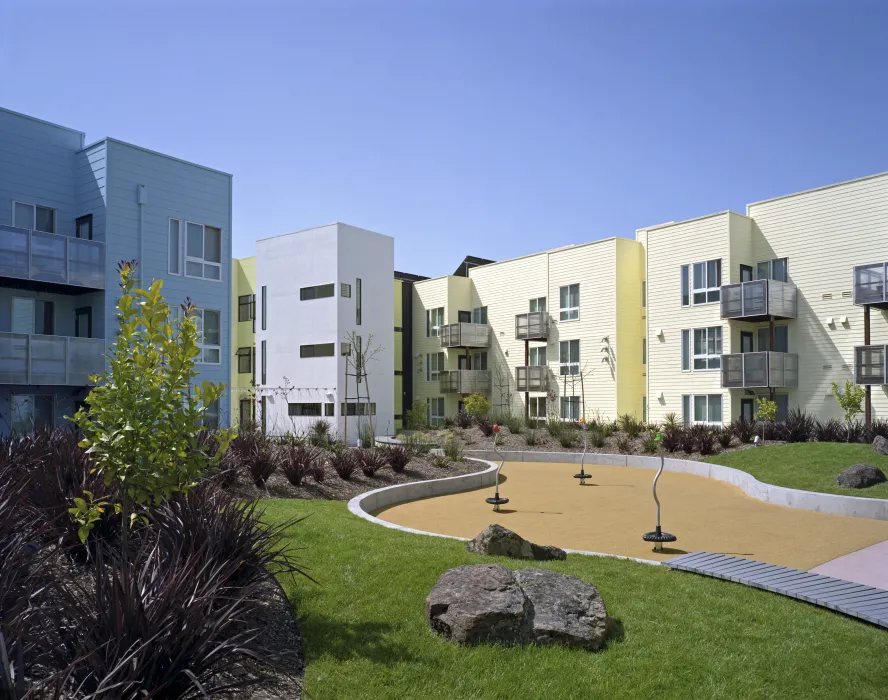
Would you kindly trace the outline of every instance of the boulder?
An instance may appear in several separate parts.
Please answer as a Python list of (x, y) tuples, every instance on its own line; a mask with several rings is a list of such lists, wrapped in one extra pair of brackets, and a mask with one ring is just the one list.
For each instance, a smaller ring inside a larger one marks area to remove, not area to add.
[(593, 585), (574, 577), (542, 569), (530, 568), (515, 572), (518, 582), (531, 604), (530, 634), (533, 642), (540, 645), (561, 645), (596, 650), (604, 644), (610, 628), (610, 623), (604, 603), (598, 589)]
[(426, 603), (426, 616), (431, 627), (435, 632), (462, 644), (473, 644), (481, 642), (521, 643), (529, 639), (528, 616), (530, 604), (512, 572), (499, 565), (484, 564), (457, 567), (442, 574), (428, 596)]
[(547, 545), (536, 545), (523, 538), (516, 533), (498, 524), (491, 524), (466, 545), (467, 551), (478, 554), (494, 556), (503, 556), (520, 559), (537, 560), (566, 559), (566, 553), (561, 549)]
[(888, 439), (878, 434), (875, 438), (872, 444), (872, 449), (876, 452), (884, 455), (888, 455)]
[(841, 472), (834, 481), (840, 486), (851, 488), (867, 488), (886, 481), (886, 476), (878, 467), (868, 464), (855, 464)]

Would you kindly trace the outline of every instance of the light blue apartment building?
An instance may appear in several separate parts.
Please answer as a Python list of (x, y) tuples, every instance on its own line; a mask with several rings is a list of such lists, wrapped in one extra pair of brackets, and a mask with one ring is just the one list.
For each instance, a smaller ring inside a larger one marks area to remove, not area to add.
[[(106, 346), (112, 343), (116, 331), (115, 308), (118, 288), (117, 264), (123, 260), (139, 260), (143, 281), (163, 278), (165, 298), (177, 305), (189, 296), (198, 307), (203, 347), (198, 367), (202, 378), (228, 384), (230, 373), (232, 175), (106, 137), (87, 146), (84, 133), (0, 108), (0, 434), (31, 431), (41, 425), (63, 425), (89, 392), (89, 376), (103, 369)], [(207, 421), (227, 425), (227, 396), (210, 410)]]

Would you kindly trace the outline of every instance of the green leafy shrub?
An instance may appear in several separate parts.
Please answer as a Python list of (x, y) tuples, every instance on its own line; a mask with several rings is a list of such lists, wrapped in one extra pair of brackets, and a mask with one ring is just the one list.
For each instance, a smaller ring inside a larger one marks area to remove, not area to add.
[(596, 429), (588, 432), (587, 437), (587, 443), (593, 447), (598, 448), (602, 448), (605, 446), (606, 442), (604, 435), (600, 429)]
[(416, 430), (420, 431), (429, 429), (428, 407), (420, 403), (415, 403), (411, 409), (407, 411), (406, 418), (406, 425), (409, 430)]
[(358, 438), (361, 442), (362, 447), (371, 448), (375, 445), (375, 438), (371, 426), (367, 421), (358, 426)]
[(535, 429), (529, 429), (523, 433), (524, 439), (527, 446), (534, 446), (538, 444), (539, 440)]
[(647, 454), (652, 454), (658, 451), (659, 444), (657, 440), (656, 432), (647, 432), (642, 440), (641, 447), (642, 451)]
[(643, 430), (643, 424), (633, 416), (629, 414), (624, 414), (618, 418), (618, 424), (619, 430), (626, 433), (631, 438), (635, 438), (639, 436)]
[(510, 415), (505, 416), (503, 422), (508, 429), (510, 433), (516, 435), (520, 434), (524, 423), (523, 418), (519, 416), (508, 414)]
[(450, 435), (445, 441), (443, 448), (443, 452), (444, 454), (450, 462), (460, 462), (464, 461), (464, 446), (462, 441), (458, 438)]
[(441, 468), (445, 468), (449, 466), (449, 461), (447, 457), (443, 455), (439, 455), (434, 457), (433, 464), (437, 467)]
[[(844, 413), (846, 423), (850, 426), (855, 417), (863, 411), (862, 404), (866, 396), (866, 391), (864, 387), (853, 383), (849, 380), (846, 380), (844, 392), (835, 381), (832, 384), (832, 391)], [(849, 435), (848, 442), (852, 441)]]
[(572, 429), (566, 429), (558, 435), (557, 439), (560, 445), (564, 448), (571, 448), (576, 446), (577, 442), (577, 432)]
[(546, 422), (546, 429), (550, 436), (555, 439), (558, 440), (560, 436), (566, 429), (564, 423), (555, 417), (549, 417)]
[(674, 412), (670, 412), (664, 415), (664, 429), (668, 430), (675, 429), (683, 427), (676, 413)]
[(466, 397), (464, 402), (465, 412), (471, 416), (476, 418), (487, 415), (491, 407), (490, 402), (484, 394), (480, 393), (475, 393)]
[(406, 449), (413, 455), (423, 455), (428, 454), (432, 447), (430, 438), (421, 432), (416, 432), (403, 436), (399, 436)]

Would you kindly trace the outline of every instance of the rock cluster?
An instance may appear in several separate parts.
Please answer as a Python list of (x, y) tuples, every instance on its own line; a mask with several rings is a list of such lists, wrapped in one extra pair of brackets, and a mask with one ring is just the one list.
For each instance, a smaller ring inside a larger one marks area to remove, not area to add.
[(499, 556), (539, 561), (548, 560), (566, 560), (566, 551), (550, 545), (537, 545), (523, 538), (516, 533), (498, 524), (491, 524), (467, 544), (467, 551), (482, 555)]

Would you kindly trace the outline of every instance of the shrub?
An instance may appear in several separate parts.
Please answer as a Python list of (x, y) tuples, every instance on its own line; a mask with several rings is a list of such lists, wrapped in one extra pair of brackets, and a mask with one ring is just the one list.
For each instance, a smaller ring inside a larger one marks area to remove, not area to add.
[(460, 462), (464, 461), (464, 448), (463, 443), (458, 437), (449, 436), (446, 440), (443, 447), (443, 452), (450, 462)]
[(434, 457), (433, 464), (437, 467), (441, 468), (445, 468), (449, 466), (449, 462), (447, 457), (443, 455), (439, 455)]
[(870, 428), (870, 434), (867, 441), (871, 443), (875, 438), (877, 436), (888, 438), (888, 419), (873, 419)]
[(782, 436), (784, 440), (791, 443), (808, 442), (813, 434), (815, 426), (815, 421), (813, 417), (807, 415), (805, 411), (799, 408), (796, 408), (789, 411), (787, 418), (783, 425)]
[(464, 411), (460, 411), (456, 414), (455, 421), (456, 426), (462, 429), (467, 429), (472, 427), (472, 416)]
[(418, 433), (412, 433), (404, 437), (402, 441), (408, 451), (414, 455), (422, 455), (427, 454), (431, 449), (431, 445), (427, 436), (420, 432)]
[(539, 442), (537, 435), (536, 430), (530, 429), (523, 434), (525, 442), (527, 446), (536, 446)]
[(631, 453), (632, 449), (631, 440), (628, 435), (620, 435), (617, 437), (616, 444), (617, 448), (620, 453)]
[(389, 465), (395, 473), (403, 473), (412, 458), (407, 449), (399, 445), (393, 445), (387, 448), (386, 454), (386, 458)]
[(724, 426), (716, 432), (716, 437), (721, 447), (726, 449), (731, 446), (734, 435), (731, 426)]
[(524, 422), (522, 417), (509, 414), (504, 419), (504, 423), (511, 434), (519, 435), (521, 432)]
[(664, 415), (664, 427), (666, 430), (673, 429), (677, 429), (682, 427), (681, 423), (678, 418), (676, 412), (670, 412)]
[(618, 418), (618, 424), (619, 430), (626, 433), (631, 438), (635, 438), (639, 436), (643, 429), (643, 424), (630, 414), (624, 414)]
[[(832, 391), (844, 413), (845, 420), (849, 426), (856, 416), (863, 411), (862, 404), (866, 395), (866, 391), (864, 387), (855, 384), (849, 380), (846, 380), (844, 393), (836, 382), (832, 382)], [(848, 441), (852, 441), (849, 434)]]
[(332, 428), (330, 423), (324, 419), (319, 419), (314, 421), (310, 424), (309, 431), (310, 435), (314, 436), (317, 440), (324, 443), (328, 442), (332, 434)]
[(477, 426), (485, 437), (490, 437), (493, 433), (493, 423), (488, 419), (484, 416), (476, 416), (475, 421)]
[(679, 448), (686, 453), (689, 454), (694, 452), (701, 426), (697, 425), (692, 425), (683, 429), (680, 434), (680, 439)]
[(565, 424), (556, 417), (549, 417), (546, 422), (546, 429), (550, 436), (555, 439), (558, 440), (561, 435), (566, 429)]
[(642, 441), (641, 448), (644, 453), (652, 454), (657, 452), (659, 446), (657, 441), (656, 432), (651, 431), (646, 433)]
[(280, 464), (280, 455), (276, 446), (266, 439), (261, 439), (249, 447), (249, 451), (242, 456), (254, 484), (258, 488), (265, 488), (268, 480), (277, 469)]
[(314, 475), (316, 470), (316, 461), (318, 454), (315, 448), (297, 443), (284, 444), (279, 448), (280, 466), (290, 484), (300, 486), (305, 478)]
[(662, 444), (665, 451), (669, 453), (675, 453), (684, 444), (685, 436), (685, 429), (681, 427), (677, 427), (666, 428), (662, 433)]
[(613, 420), (609, 422), (602, 422), (599, 428), (603, 437), (608, 438), (613, 436), (616, 431), (617, 426)]
[(337, 452), (331, 452), (328, 457), (328, 461), (330, 465), (340, 478), (347, 481), (350, 480), (358, 466), (354, 453), (348, 449), (344, 449)]
[[(715, 431), (709, 428), (709, 426), (699, 426), (706, 429), (699, 431), (696, 440), (696, 445), (697, 449), (702, 456), (707, 456), (713, 454), (715, 451), (715, 442), (716, 440)], [(719, 432), (722, 432), (719, 427)]]
[(374, 477), (377, 471), (385, 467), (387, 463), (384, 452), (375, 448), (360, 448), (354, 451), (354, 456), (358, 466), (366, 477)]
[(587, 435), (587, 443), (592, 446), (596, 448), (602, 448), (606, 445), (606, 440), (603, 434), (600, 429), (596, 429), (588, 432)]
[(491, 408), (490, 402), (484, 394), (480, 393), (475, 393), (466, 397), (464, 401), (465, 412), (471, 416), (477, 418), (481, 416), (485, 416)]
[(845, 431), (841, 423), (837, 419), (833, 418), (822, 422), (818, 420), (815, 421), (814, 430), (814, 437), (819, 442), (839, 442), (845, 440)]
[(418, 430), (420, 431), (429, 429), (428, 407), (424, 404), (416, 403), (411, 409), (407, 411), (406, 418), (406, 425), (409, 430)]
[(741, 443), (748, 443), (752, 441), (755, 434), (755, 423), (743, 416), (741, 416), (731, 424), (731, 429), (733, 433)]
[(558, 443), (564, 448), (572, 448), (576, 446), (578, 438), (577, 432), (572, 429), (564, 429), (557, 437)]
[(369, 422), (362, 422), (358, 425), (357, 438), (361, 442), (361, 446), (365, 448), (372, 448), (375, 444), (375, 437), (373, 433), (372, 427)]
[(866, 432), (864, 424), (856, 420), (850, 420), (845, 427), (845, 438), (847, 442), (854, 443), (862, 442)]

